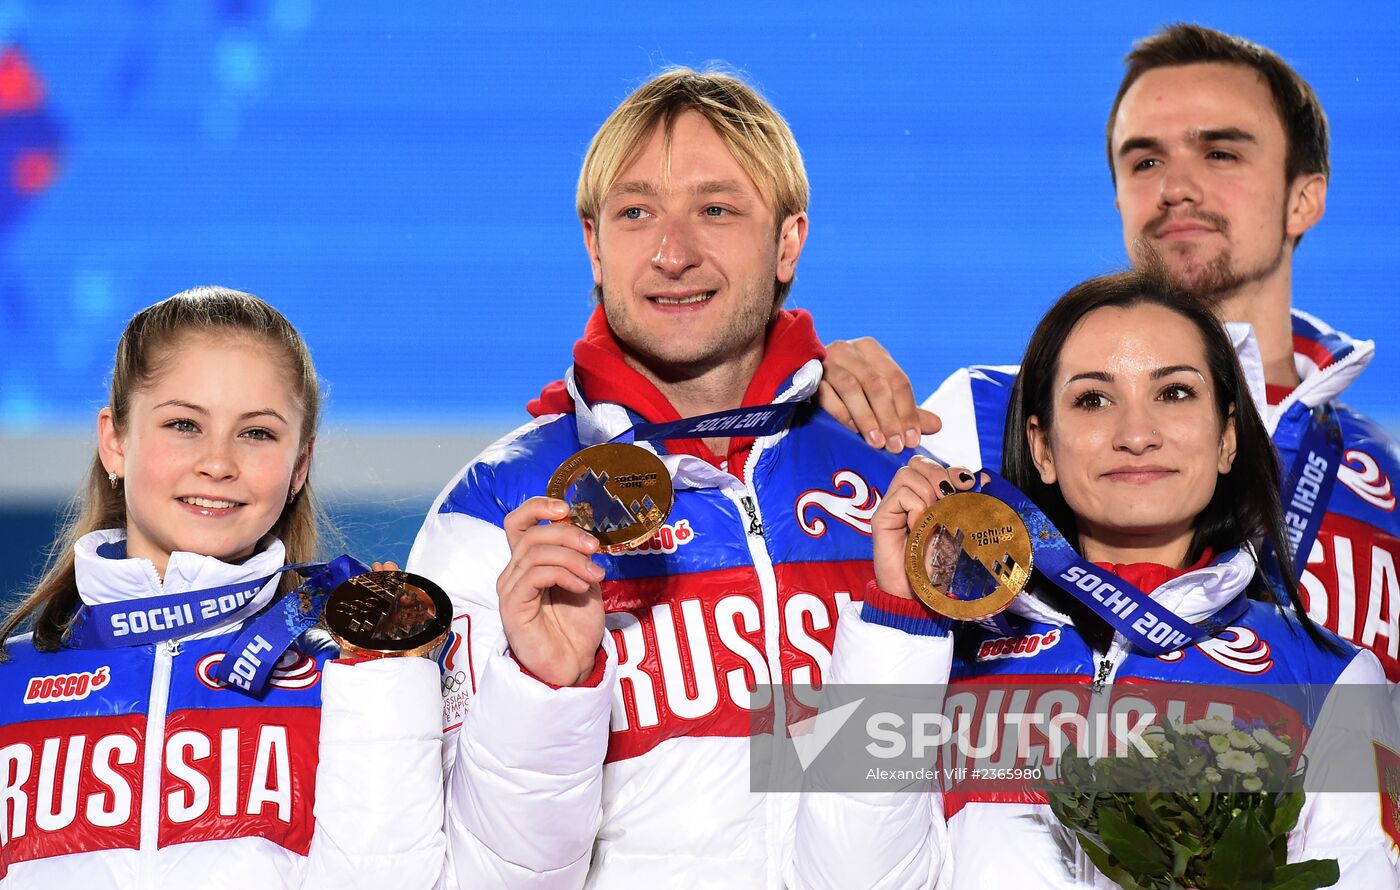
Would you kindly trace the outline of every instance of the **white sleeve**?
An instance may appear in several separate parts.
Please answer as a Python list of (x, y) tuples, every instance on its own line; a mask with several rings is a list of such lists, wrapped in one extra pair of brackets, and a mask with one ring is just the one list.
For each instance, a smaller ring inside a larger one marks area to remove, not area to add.
[(358, 663), (327, 662), (323, 668), (321, 720), (314, 814), (315, 822), (304, 887), (332, 890), (440, 887), (445, 871), (439, 678), (437, 666), (426, 658), (386, 658)]
[[(932, 790), (930, 781), (887, 793), (829, 790), (818, 759), (806, 773), (798, 811), (792, 870), (795, 888), (934, 888), (945, 859), (947, 836), (941, 794)], [(918, 636), (862, 620), (860, 603), (848, 603), (838, 621), (831, 665), (824, 684), (898, 685), (917, 689), (919, 711), (942, 711), (942, 691), (948, 682), (952, 653), (952, 635)]]
[(971, 382), (971, 374), (969, 368), (961, 368), (946, 378), (934, 393), (925, 400), (921, 407), (935, 413), (943, 424), (938, 432), (922, 437), (921, 446), (946, 466), (963, 466), (972, 469), (982, 469), (982, 462)]
[[(1340, 867), (1339, 888), (1400, 888), (1400, 853), (1382, 821), (1400, 815), (1377, 776), (1378, 746), (1400, 754), (1400, 727), (1389, 701), (1389, 689), (1382, 667), (1373, 653), (1362, 649), (1343, 672), (1329, 694), (1303, 752), (1306, 759), (1305, 787), (1312, 788), (1357, 788), (1360, 769), (1373, 791), (1309, 790), (1297, 824), (1289, 839), (1289, 862), (1336, 857)], [(1395, 834), (1400, 836), (1400, 826), (1393, 826)]]
[(453, 599), (455, 639), (444, 658), (446, 798), (446, 828), (453, 874), (460, 888), (575, 888), (583, 886), (601, 817), (602, 767), (607, 748), (616, 660), (609, 635), (602, 635), (607, 664), (600, 684), (555, 689), (525, 673), (507, 652), (494, 583), (510, 557), (503, 530), (491, 523), (461, 514), (436, 512), (427, 517), (410, 554), (406, 569), (436, 581)]

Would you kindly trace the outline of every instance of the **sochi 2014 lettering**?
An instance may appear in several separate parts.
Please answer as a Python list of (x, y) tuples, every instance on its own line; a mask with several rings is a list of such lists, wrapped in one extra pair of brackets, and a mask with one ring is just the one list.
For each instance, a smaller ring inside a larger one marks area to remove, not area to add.
[(1132, 601), (1110, 582), (1089, 572), (1080, 566), (1072, 566), (1060, 575), (1062, 580), (1085, 592), (1121, 619), (1125, 620), (1140, 611), (1139, 617), (1132, 623), (1132, 629), (1155, 643), (1172, 648), (1187, 644), (1191, 639), (1176, 630), (1150, 609)]
[(773, 409), (766, 409), (723, 417), (708, 418), (696, 424), (691, 432), (694, 434), (703, 433), (721, 432), (739, 426), (766, 423), (773, 413)]
[(262, 588), (254, 586), (201, 600), (196, 603), (187, 603), (171, 606), (127, 610), (113, 613), (110, 618), (112, 636), (117, 638), (129, 635), (172, 630), (192, 625), (198, 616), (203, 621), (234, 613), (254, 598)]
[(23, 701), (25, 705), (32, 704), (83, 700), (92, 692), (103, 688), (110, 679), (110, 668), (104, 665), (92, 671), (63, 674), (32, 678), (27, 685)]
[(1300, 476), (1296, 481), (1292, 492), (1288, 494), (1288, 502), (1284, 504), (1286, 532), (1292, 547), (1296, 549), (1310, 518), (1318, 505), (1317, 501), (1326, 477), (1328, 462), (1327, 458), (1314, 452), (1309, 452), (1304, 462)]
[[(293, 690), (309, 689), (319, 681), (321, 673), (315, 659), (293, 648), (284, 652), (275, 663), (267, 682), (270, 687)], [(218, 666), (227, 653), (215, 651), (201, 658), (195, 665), (196, 677), (205, 687), (216, 690), (224, 690), (228, 687), (213, 676), (213, 669)]]

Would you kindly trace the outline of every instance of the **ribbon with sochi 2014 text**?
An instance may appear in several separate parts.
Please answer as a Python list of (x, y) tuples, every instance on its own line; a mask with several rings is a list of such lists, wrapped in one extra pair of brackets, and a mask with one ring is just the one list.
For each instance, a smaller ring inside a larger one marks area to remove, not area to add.
[[(1121, 634), (1136, 650), (1151, 656), (1158, 656), (1215, 635), (1240, 617), (1249, 607), (1243, 591), (1205, 620), (1194, 624), (1186, 621), (1128, 582), (1084, 559), (1071, 545), (1043, 512), (1020, 490), (995, 473), (982, 470), (988, 481), (977, 486), (977, 490), (1001, 500), (1013, 508), (1026, 524), (1033, 550), (1033, 566), (1046, 578), (1077, 599)], [(1231, 554), (1225, 554), (1219, 559), (1227, 560)]]
[(219, 665), (212, 671), (214, 677), (229, 686), (251, 696), (260, 696), (275, 663), (294, 641), (320, 619), (328, 593), (350, 578), (369, 571), (369, 567), (345, 554), (326, 563), (306, 563), (286, 565), (265, 576), (233, 584), (120, 602), (81, 606), (63, 643), (69, 648), (100, 649), (152, 644), (196, 634), (248, 617), (257, 593), (286, 571), (295, 571), (308, 578), (305, 583), (272, 604), (244, 627)]

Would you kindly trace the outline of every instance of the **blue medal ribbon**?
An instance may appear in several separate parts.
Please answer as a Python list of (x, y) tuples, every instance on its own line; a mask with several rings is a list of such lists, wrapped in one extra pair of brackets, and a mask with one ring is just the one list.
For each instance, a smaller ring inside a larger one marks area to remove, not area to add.
[(1004, 502), (1013, 508), (1026, 524), (1032, 545), (1034, 567), (1050, 581), (1080, 601), (1109, 624), (1139, 651), (1155, 657), (1213, 636), (1238, 619), (1248, 609), (1248, 601), (1242, 592), (1208, 619), (1194, 624), (1186, 621), (1125, 580), (1096, 566), (1079, 555), (1045, 514), (1025, 494), (995, 473), (983, 470), (990, 480), (978, 489)]
[(782, 429), (794, 411), (803, 402), (785, 402), (766, 405), (725, 410), (674, 421), (657, 423), (641, 422), (612, 438), (609, 442), (654, 441), (705, 438), (759, 437), (773, 434)]
[[(1284, 512), (1284, 527), (1290, 543), (1295, 585), (1301, 578), (1309, 555), (1325, 515), (1342, 457), (1342, 435), (1334, 413), (1327, 405), (1312, 410), (1301, 403), (1294, 403), (1279, 423), (1273, 443), (1281, 454), (1294, 453), (1288, 472), (1281, 481), (1281, 501)], [(1282, 575), (1271, 542), (1265, 541), (1264, 566), (1275, 579)]]
[(296, 571), (308, 577), (306, 583), (270, 605), (261, 615), (245, 626), (213, 673), (215, 678), (251, 696), (259, 696), (275, 663), (297, 638), (319, 620), (329, 592), (349, 578), (370, 571), (369, 567), (345, 554), (327, 563), (290, 564), (259, 578), (216, 587), (112, 603), (81, 606), (64, 641), (64, 646), (77, 649), (102, 649), (153, 644), (199, 633), (227, 623), (283, 572)]
[(201, 589), (119, 602), (81, 606), (63, 643), (67, 648), (100, 649), (151, 644), (189, 635), (223, 624), (255, 598), (259, 592), (289, 566), (259, 578), (213, 588)]
[(274, 665), (292, 643), (319, 620), (330, 592), (350, 578), (369, 572), (370, 568), (349, 555), (342, 555), (325, 564), (303, 567), (308, 580), (295, 590), (287, 594), (254, 620), (248, 622), (211, 673), (215, 679), (252, 697), (260, 697)]

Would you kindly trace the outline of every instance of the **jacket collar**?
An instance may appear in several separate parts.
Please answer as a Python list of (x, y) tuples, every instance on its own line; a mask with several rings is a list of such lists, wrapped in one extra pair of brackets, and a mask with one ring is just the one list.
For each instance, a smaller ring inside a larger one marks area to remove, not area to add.
[(1374, 356), (1375, 341), (1354, 339), (1301, 310), (1292, 309), (1294, 363), (1302, 382), (1277, 405), (1269, 406), (1266, 396), (1261, 354), (1251, 325), (1241, 322), (1225, 323), (1234, 344), (1253, 397), (1271, 432), (1293, 404), (1302, 403), (1310, 409), (1334, 400), (1357, 378)]
[[(1224, 555), (1212, 563), (1166, 581), (1151, 594), (1153, 602), (1171, 610), (1187, 623), (1196, 623), (1209, 618), (1244, 592), (1257, 571), (1254, 557), (1248, 548), (1242, 547)], [(1032, 590), (1028, 589), (1013, 601), (1009, 609), (1012, 613), (1036, 622), (1072, 627), (1073, 621), (1069, 616), (1053, 608)]]
[[(595, 311), (581, 340), (575, 345), (573, 366), (566, 372), (562, 393), (552, 384), (530, 407), (531, 412), (572, 410), (576, 417), (580, 442), (585, 446), (608, 441), (634, 426), (637, 417), (652, 423), (680, 419), (680, 415), (653, 383), (627, 364), (600, 305)], [(810, 315), (803, 310), (780, 312), (767, 331), (764, 355), (742, 401), (744, 407), (806, 400), (815, 394), (820, 382), (825, 351), (817, 337)], [(659, 455), (672, 473), (674, 483), (681, 488), (735, 487), (740, 485), (734, 474), (721, 471), (698, 454), (699, 442), (679, 441), (668, 443), (669, 452)], [(746, 450), (753, 443), (755, 454), (785, 435), (781, 430), (771, 436), (731, 441), (731, 452)], [(654, 443), (638, 443), (656, 452)]]
[[(125, 530), (102, 530), (83, 536), (75, 545), (75, 578), (81, 600), (85, 605), (98, 605), (148, 597), (206, 589), (253, 580), (271, 574), (284, 565), (284, 546), (280, 540), (270, 535), (263, 540), (259, 551), (240, 564), (229, 564), (213, 557), (184, 552), (171, 553), (163, 582), (150, 560), (126, 556)], [(244, 608), (233, 614), (228, 622), (199, 636), (220, 632), (226, 627), (260, 611), (274, 596), (278, 588), (279, 575), (270, 580)]]

